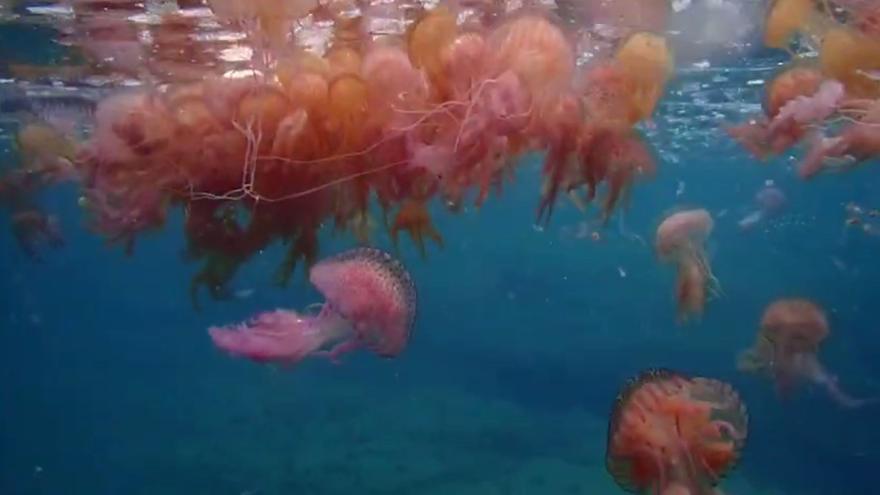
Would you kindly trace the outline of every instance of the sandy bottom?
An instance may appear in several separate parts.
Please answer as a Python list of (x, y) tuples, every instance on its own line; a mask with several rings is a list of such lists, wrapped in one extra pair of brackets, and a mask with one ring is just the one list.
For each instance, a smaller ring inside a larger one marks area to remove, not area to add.
[[(180, 435), (166, 458), (149, 463), (154, 471), (141, 486), (143, 493), (205, 492), (243, 495), (284, 494), (397, 494), (404, 495), (474, 494), (485, 495), (554, 494), (569, 495), (622, 494), (604, 470), (605, 419), (579, 411), (563, 413), (534, 412), (508, 402), (487, 400), (454, 388), (417, 390), (379, 399), (365, 389), (341, 385), (328, 390), (306, 392), (298, 398), (260, 393), (211, 408), (198, 430)], [(757, 489), (736, 472), (721, 486), (727, 495), (783, 495)]]

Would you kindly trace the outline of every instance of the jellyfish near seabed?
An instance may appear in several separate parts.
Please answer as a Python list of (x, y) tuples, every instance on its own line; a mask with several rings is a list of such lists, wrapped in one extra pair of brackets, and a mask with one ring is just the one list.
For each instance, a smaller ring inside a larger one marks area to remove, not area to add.
[(683, 322), (691, 316), (699, 316), (702, 312), (709, 293), (720, 294), (720, 287), (717, 280), (712, 273), (710, 264), (704, 246), (713, 229), (714, 222), (709, 212), (703, 208), (676, 212), (666, 217), (656, 230), (655, 249), (662, 262), (675, 264), (678, 269), (678, 278), (676, 288), (676, 297), (678, 308), (678, 319)]
[(780, 299), (770, 304), (765, 310), (761, 320), (759, 332), (754, 345), (739, 355), (737, 366), (740, 371), (768, 374), (775, 381), (777, 392), (783, 398), (788, 397), (799, 381), (807, 381), (823, 387), (833, 400), (840, 405), (849, 408), (853, 408), (878, 401), (875, 399), (860, 399), (852, 397), (840, 388), (835, 377), (828, 372), (819, 360), (817, 355), (821, 345), (830, 333), (830, 328), (824, 311), (816, 303), (803, 299)]
[(309, 272), (310, 282), (326, 297), (316, 316), (289, 310), (278, 310), (262, 313), (245, 323), (208, 329), (215, 345), (233, 355), (264, 363), (295, 364), (311, 355), (320, 355), (334, 361), (342, 354), (360, 348), (365, 348), (383, 357), (393, 357), (402, 352), (408, 341), (415, 319), (417, 298), (414, 283), (402, 264), (385, 252), (372, 248), (356, 248), (320, 261)]
[(642, 372), (623, 387), (614, 404), (609, 423), (606, 451), (606, 468), (618, 485), (629, 492), (657, 495), (710, 495), (718, 493), (715, 487), (737, 462), (748, 436), (748, 416), (746, 408), (738, 394), (730, 385), (714, 379), (691, 377), (669, 370), (650, 369)]
[(741, 230), (749, 230), (763, 223), (776, 217), (784, 210), (787, 200), (785, 194), (779, 189), (773, 186), (765, 186), (756, 193), (754, 199), (754, 205), (755, 209), (751, 211), (738, 222), (738, 225)]

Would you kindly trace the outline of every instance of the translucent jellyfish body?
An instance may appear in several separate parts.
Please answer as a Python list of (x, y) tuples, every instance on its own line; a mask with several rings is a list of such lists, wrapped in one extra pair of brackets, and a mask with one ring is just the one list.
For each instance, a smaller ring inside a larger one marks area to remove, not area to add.
[(806, 381), (822, 386), (837, 403), (845, 407), (856, 407), (866, 404), (866, 400), (853, 398), (838, 387), (836, 378), (828, 373), (817, 357), (821, 345), (830, 334), (830, 328), (824, 311), (816, 304), (806, 299), (780, 299), (770, 304), (765, 310), (761, 320), (759, 332), (754, 345), (739, 356), (738, 367), (741, 371), (767, 374), (775, 381), (777, 392), (783, 397), (788, 397), (799, 382)]
[(699, 316), (702, 312), (705, 304), (707, 292), (716, 292), (718, 288), (717, 281), (712, 273), (708, 257), (703, 246), (713, 230), (714, 222), (709, 212), (703, 208), (676, 212), (665, 218), (656, 230), (655, 250), (662, 261), (675, 264), (678, 268), (678, 280), (676, 286), (676, 294), (679, 321), (685, 321), (691, 316)]
[(215, 346), (233, 355), (245, 357), (254, 361), (294, 364), (311, 355), (323, 355), (334, 360), (343, 353), (359, 348), (365, 348), (383, 357), (397, 356), (406, 347), (414, 322), (417, 302), (415, 286), (410, 276), (401, 263), (382, 251), (371, 248), (356, 248), (320, 261), (310, 270), (310, 281), (326, 298), (317, 315), (309, 315), (289, 310), (279, 310), (261, 313), (246, 323), (208, 329)]
[(785, 194), (779, 189), (771, 185), (763, 186), (755, 195), (754, 200), (754, 208), (738, 222), (739, 228), (743, 230), (750, 230), (776, 217), (784, 210), (787, 200)]
[(606, 452), (606, 468), (619, 486), (630, 492), (663, 495), (711, 495), (722, 477), (736, 465), (748, 434), (748, 415), (744, 404), (735, 390), (725, 382), (699, 377), (688, 377), (672, 371), (651, 369), (643, 372), (628, 382), (616, 399), (609, 423)]

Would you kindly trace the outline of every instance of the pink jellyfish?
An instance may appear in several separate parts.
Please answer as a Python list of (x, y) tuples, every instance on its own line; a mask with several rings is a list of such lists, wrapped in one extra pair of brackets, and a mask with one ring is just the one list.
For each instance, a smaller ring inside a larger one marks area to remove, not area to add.
[(209, 333), (215, 345), (235, 356), (242, 356), (254, 361), (294, 364), (311, 355), (321, 355), (335, 361), (339, 355), (363, 347), (383, 357), (394, 357), (404, 349), (414, 323), (417, 297), (412, 279), (401, 263), (385, 252), (372, 248), (356, 248), (318, 262), (310, 271), (310, 282), (326, 297), (317, 315), (309, 315), (290, 310), (278, 310), (262, 313), (246, 323), (210, 328)]
[(838, 387), (836, 378), (828, 372), (820, 362), (817, 355), (819, 348), (830, 332), (828, 321), (824, 311), (813, 302), (803, 299), (780, 299), (770, 304), (765, 310), (761, 320), (758, 336), (753, 346), (738, 357), (738, 367), (742, 372), (763, 372), (772, 376), (775, 381), (778, 393), (784, 397), (790, 393), (799, 380), (807, 380), (825, 388), (834, 401), (842, 406), (850, 408), (858, 407), (874, 400), (857, 399), (850, 396)]
[(704, 249), (705, 242), (713, 230), (714, 222), (709, 212), (703, 208), (677, 212), (667, 217), (659, 226), (656, 233), (655, 248), (661, 260), (668, 263), (675, 263), (678, 267), (678, 280), (676, 288), (679, 321), (683, 322), (691, 315), (699, 316), (703, 310), (707, 292), (719, 292), (717, 279), (713, 276), (708, 258)]
[(786, 196), (781, 190), (771, 185), (767, 185), (756, 193), (754, 200), (756, 208), (745, 216), (737, 223), (741, 230), (749, 230), (757, 225), (773, 218), (780, 214), (784, 208), (786, 203)]

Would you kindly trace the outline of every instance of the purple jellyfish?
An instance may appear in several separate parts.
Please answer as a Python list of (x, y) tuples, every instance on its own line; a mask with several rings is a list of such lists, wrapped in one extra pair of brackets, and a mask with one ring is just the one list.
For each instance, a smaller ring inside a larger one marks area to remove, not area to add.
[(738, 224), (741, 230), (750, 230), (759, 224), (777, 217), (784, 210), (787, 200), (785, 194), (779, 189), (769, 183), (757, 192), (754, 198), (754, 204), (756, 208), (741, 219)]

